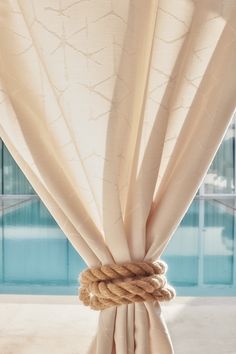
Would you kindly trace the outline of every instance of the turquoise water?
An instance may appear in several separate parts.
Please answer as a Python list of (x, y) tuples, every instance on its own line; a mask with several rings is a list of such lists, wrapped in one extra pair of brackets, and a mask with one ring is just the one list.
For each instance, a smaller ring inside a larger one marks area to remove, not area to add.
[(76, 285), (78, 274), (85, 266), (85, 264), (70, 244), (38, 197), (31, 197), (29, 198), (12, 198), (2, 201), (2, 205), (3, 211), (0, 219), (1, 225), (1, 237), (0, 252), (2, 260), (0, 270), (0, 291), (5, 292), (13, 290), (12, 292), (20, 292), (22, 288), (26, 292), (35, 292), (31, 285), (39, 285), (43, 288), (36, 291), (42, 292), (44, 286), (62, 286), (66, 287)]
[[(77, 254), (37, 196), (27, 197), (1, 198), (0, 235), (0, 293), (62, 294), (77, 294), (77, 274), (85, 267), (84, 263), (78, 254)], [(162, 258), (167, 262), (169, 267), (168, 274), (169, 282), (175, 286), (179, 295), (236, 295), (235, 274), (235, 242), (234, 238), (235, 220), (235, 198), (219, 198), (210, 199), (196, 198), (168, 246)]]

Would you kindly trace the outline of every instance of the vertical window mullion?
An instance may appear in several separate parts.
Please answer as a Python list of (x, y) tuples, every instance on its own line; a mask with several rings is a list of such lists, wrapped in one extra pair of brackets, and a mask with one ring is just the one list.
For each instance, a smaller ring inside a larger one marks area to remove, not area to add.
[(3, 142), (4, 141), (0, 140), (1, 156), (1, 188), (0, 186), (1, 190), (1, 195), (5, 194), (4, 193), (4, 175), (3, 171), (4, 165), (4, 159), (3, 146)]
[(233, 119), (234, 129), (234, 195), (236, 195), (236, 114), (235, 114)]
[(204, 215), (205, 203), (204, 199), (200, 197), (199, 202), (199, 233), (198, 252), (199, 259), (198, 264), (198, 286), (200, 286), (200, 288), (203, 284), (203, 276), (204, 268), (203, 270), (204, 265), (203, 261), (204, 245)]
[[(236, 212), (235, 205), (236, 207), (236, 202), (235, 200), (233, 204), (234, 208), (234, 237), (233, 248), (234, 246), (233, 253), (233, 286), (236, 287), (236, 233)], [(236, 193), (236, 114), (235, 112), (233, 120), (234, 122), (234, 196), (235, 199)]]
[[(2, 197), (0, 201), (1, 211), (1, 223), (0, 228), (1, 226), (0, 237), (0, 242), (1, 240), (0, 249), (0, 257), (1, 261), (0, 266), (0, 282), (3, 283), (4, 275), (4, 241), (3, 236), (4, 238), (3, 225), (3, 206), (4, 208)], [(0, 159), (0, 170), (1, 168), (0, 174), (1, 172), (0, 179), (1, 177), (0, 183), (1, 181), (0, 188), (0, 194), (3, 194), (3, 143), (1, 139), (0, 140), (0, 154), (1, 152)]]

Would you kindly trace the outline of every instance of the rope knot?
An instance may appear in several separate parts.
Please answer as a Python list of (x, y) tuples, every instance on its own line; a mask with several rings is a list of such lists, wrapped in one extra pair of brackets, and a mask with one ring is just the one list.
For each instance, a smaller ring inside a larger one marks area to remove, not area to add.
[(113, 306), (117, 306), (136, 302), (153, 301), (170, 301), (175, 295), (175, 290), (168, 284), (164, 275), (167, 269), (167, 265), (162, 261), (158, 261), (154, 263), (148, 262), (137, 262), (118, 264), (105, 265), (95, 268), (88, 268), (80, 274), (80, 284), (81, 284), (79, 296), (80, 299), (85, 305), (90, 307), (95, 310), (101, 310)]

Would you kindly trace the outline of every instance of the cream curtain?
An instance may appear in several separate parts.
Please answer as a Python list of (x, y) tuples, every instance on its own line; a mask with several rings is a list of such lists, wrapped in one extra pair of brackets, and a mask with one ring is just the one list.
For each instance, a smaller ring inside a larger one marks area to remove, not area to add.
[[(1, 82), (0, 113), (0, 135), (13, 156), (66, 235), (89, 266), (134, 260), (157, 260), (188, 207), (221, 140), (235, 107), (236, 95), (235, 65), (236, 61), (236, 2), (231, 0), (59, 0), (1, 0), (0, 5), (0, 78)], [(169, 354), (174, 352), (163, 320), (159, 304), (144, 303), (119, 306), (102, 311), (100, 315), (97, 335), (90, 348), (89, 354)], [(84, 352), (78, 342), (78, 353)]]

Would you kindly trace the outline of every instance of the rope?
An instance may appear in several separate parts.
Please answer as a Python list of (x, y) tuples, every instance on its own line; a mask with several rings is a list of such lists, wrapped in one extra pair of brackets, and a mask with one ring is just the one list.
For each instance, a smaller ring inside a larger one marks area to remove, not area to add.
[(89, 306), (95, 310), (101, 310), (113, 306), (117, 306), (136, 302), (153, 301), (169, 301), (175, 296), (175, 292), (173, 288), (167, 284), (166, 279), (164, 275), (167, 269), (166, 263), (158, 261), (154, 263), (148, 262), (138, 262), (119, 264), (104, 265), (97, 268), (88, 268), (80, 274), (80, 285), (81, 283), (79, 297), (85, 306)]

